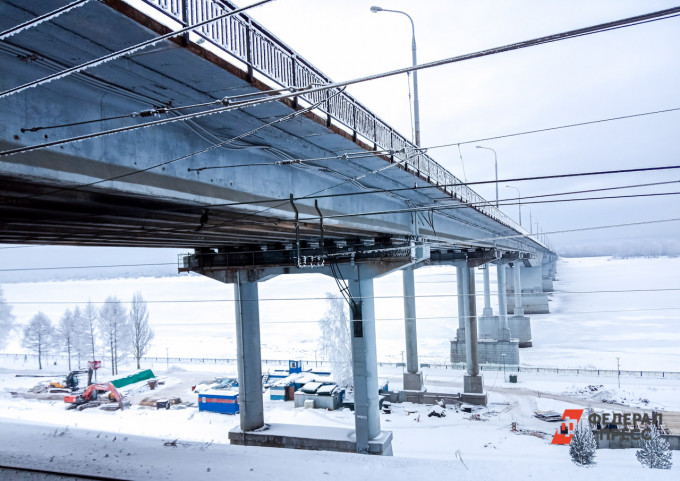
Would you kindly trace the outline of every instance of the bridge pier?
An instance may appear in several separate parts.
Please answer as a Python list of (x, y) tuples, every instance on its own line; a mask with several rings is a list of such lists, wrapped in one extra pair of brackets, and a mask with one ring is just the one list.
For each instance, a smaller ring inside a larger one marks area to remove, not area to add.
[(378, 382), (376, 344), (373, 277), (365, 275), (359, 267), (355, 267), (348, 282), (350, 298), (350, 312), (355, 413), (356, 443), (356, 449), (359, 454), (369, 454), (369, 441), (377, 438), (381, 434), (379, 410)]
[(406, 371), (403, 375), (403, 386), (404, 390), (423, 391), (423, 378), (422, 373), (419, 369), (417, 345), (417, 330), (414, 271), (413, 266), (407, 266), (402, 270), (405, 326)]
[(491, 304), (489, 265), (488, 264), (481, 270), (483, 271), (484, 291), (484, 307), (482, 316), (479, 319), (479, 340), (488, 339), (497, 339), (499, 324), (499, 317), (493, 315), (493, 311)]
[(508, 305), (508, 311), (513, 308), (513, 315), (509, 320), (509, 328), (512, 336), (516, 337), (519, 341), (519, 347), (532, 347), (532, 338), (531, 333), (530, 318), (524, 315), (525, 311), (523, 306), (522, 299), (521, 268), (521, 261), (516, 260), (510, 264), (512, 266), (513, 280), (514, 302), (512, 306)]
[(234, 286), (236, 330), (237, 361), (239, 393), (240, 427), (242, 431), (254, 431), (264, 426), (262, 383), (261, 352), (259, 314), (259, 297), (256, 273), (252, 271), (237, 271)]
[(451, 362), (456, 363), (466, 362), (465, 333), (466, 320), (469, 316), (469, 305), (467, 301), (469, 294), (467, 285), (463, 280), (466, 262), (456, 263), (456, 278), (458, 306), (458, 328), (456, 332), (456, 338), (451, 343)]
[[(538, 314), (549, 313), (548, 297), (545, 288), (545, 279), (543, 266), (540, 264), (535, 266), (520, 265), (520, 269), (521, 283), (519, 285), (521, 304), (523, 311), (522, 315), (527, 314)], [(517, 289), (515, 289), (516, 281), (516, 275), (514, 278), (509, 280), (508, 285), (509, 292), (516, 294)], [(516, 304), (516, 296), (509, 298), (508, 312), (514, 311)], [(550, 289), (553, 285), (550, 283)]]
[(476, 305), (475, 286), (475, 268), (466, 267), (462, 269), (463, 277), (462, 282), (468, 286), (468, 302), (465, 303), (469, 306), (469, 314), (466, 319), (465, 328), (466, 362), (467, 375), (464, 376), (464, 390), (461, 397), (462, 401), (477, 404), (487, 405), (487, 396), (484, 392), (483, 379), (480, 373), (478, 350)]

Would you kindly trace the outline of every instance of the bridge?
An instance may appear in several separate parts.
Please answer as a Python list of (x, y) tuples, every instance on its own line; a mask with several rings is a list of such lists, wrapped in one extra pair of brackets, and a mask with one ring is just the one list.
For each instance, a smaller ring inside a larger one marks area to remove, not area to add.
[[(38, 0), (4, 0), (0, 5), (0, 184), (0, 242), (17, 244), (176, 247), (196, 249), (180, 260), (179, 271), (196, 272), (235, 286), (241, 415), (240, 431), (234, 442), (263, 427), (257, 283), (274, 276), (314, 272), (334, 277), (350, 305), (356, 417), (356, 451), (390, 453), (390, 437), (380, 430), (372, 279), (397, 270), (403, 271), (407, 365), (403, 387), (408, 391), (424, 390), (418, 363), (413, 269), (426, 265), (454, 265), (458, 274), (459, 330), (451, 346), (452, 360), (467, 362), (463, 400), (486, 403), (478, 362), (519, 362), (519, 347), (531, 346), (528, 312), (547, 312), (556, 254), (364, 106), (240, 8), (222, 0), (87, 0), (44, 3)], [(485, 308), (481, 316), (476, 315), (475, 271), (484, 266)], [(496, 265), (500, 312), (495, 317), (490, 307), (489, 266)]]

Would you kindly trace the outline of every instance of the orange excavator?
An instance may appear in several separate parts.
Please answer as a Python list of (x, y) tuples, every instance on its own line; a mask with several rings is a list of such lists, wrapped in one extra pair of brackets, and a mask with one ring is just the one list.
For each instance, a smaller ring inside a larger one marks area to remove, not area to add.
[(108, 399), (117, 401), (120, 409), (123, 410), (123, 403), (122, 396), (111, 382), (106, 383), (93, 383), (88, 386), (83, 393), (79, 394), (69, 395), (64, 397), (64, 402), (73, 405), (69, 408), (73, 408), (81, 410), (101, 404), (96, 399), (102, 394), (108, 392)]

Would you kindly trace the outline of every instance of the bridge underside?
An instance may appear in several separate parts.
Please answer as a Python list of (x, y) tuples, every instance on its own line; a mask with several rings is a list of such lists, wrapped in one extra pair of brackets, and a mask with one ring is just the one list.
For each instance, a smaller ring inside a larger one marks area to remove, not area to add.
[[(311, 246), (322, 243), (321, 216), (324, 243), (399, 243), (412, 238), (448, 246), (498, 248), (531, 253), (538, 245), (526, 239), (489, 239), (517, 232), (429, 183), (421, 173), (408, 171), (390, 155), (343, 158), (341, 154), (365, 152), (375, 146), (317, 109), (268, 127), (269, 122), (300, 111), (305, 104), (294, 100), (264, 104), (214, 115), (8, 156), (0, 156), (0, 243), (180, 247), (277, 248), (298, 240)], [(236, 95), (262, 93), (274, 85), (236, 60), (216, 54), (215, 50), (181, 36), (83, 72), (1, 99), (0, 152), (134, 124), (150, 119), (124, 118), (72, 126), (84, 120), (103, 119), (152, 108), (190, 105)], [(96, 1), (0, 42), (0, 90), (8, 89), (165, 33), (169, 29), (118, 0)], [(9, 0), (0, 5), (0, 29), (12, 27), (45, 11), (45, 4), (37, 0)], [(388, 193), (355, 194), (383, 189), (408, 189), (414, 186), (429, 188)], [(289, 165), (274, 165), (292, 159), (324, 159)], [(197, 110), (190, 109), (162, 115), (167, 118)], [(407, 209), (428, 206), (436, 208), (414, 213)], [(436, 210), (441, 201), (451, 205), (447, 210)], [(304, 199), (319, 192), (329, 197)], [(63, 127), (31, 131), (35, 127), (59, 126)], [(260, 127), (259, 131), (233, 139)]]

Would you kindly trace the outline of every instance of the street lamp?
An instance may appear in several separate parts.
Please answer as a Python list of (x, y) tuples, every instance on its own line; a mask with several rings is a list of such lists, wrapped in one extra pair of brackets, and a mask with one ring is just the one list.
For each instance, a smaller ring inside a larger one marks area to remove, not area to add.
[(483, 149), (490, 150), (494, 153), (495, 175), (496, 198), (496, 206), (498, 209), (499, 205), (498, 184), (498, 178), (497, 159), (497, 155), (495, 150), (491, 148), (486, 147), (477, 145), (476, 148), (479, 149)]
[[(414, 96), (414, 118), (415, 142), (416, 146), (420, 147), (420, 124), (419, 107), (418, 84), (418, 73), (416, 69), (413, 72)], [(412, 28), (412, 62), (415, 67), (417, 65), (416, 46), (415, 29), (413, 20), (406, 12), (395, 10), (384, 9), (378, 6), (371, 6), (370, 11), (374, 13), (383, 12), (389, 12), (403, 14), (410, 20)]]
[(521, 196), (520, 191), (517, 187), (511, 186), (506, 186), (506, 188), (511, 188), (516, 190), (517, 191), (518, 201), (519, 221), (520, 226), (522, 225), (521, 216)]

